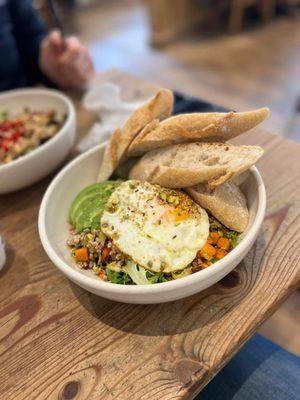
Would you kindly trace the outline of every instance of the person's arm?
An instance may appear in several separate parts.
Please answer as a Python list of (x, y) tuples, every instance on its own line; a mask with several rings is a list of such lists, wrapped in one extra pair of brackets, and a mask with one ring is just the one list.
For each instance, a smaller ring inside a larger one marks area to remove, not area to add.
[(46, 79), (39, 67), (39, 59), (40, 47), (42, 40), (47, 36), (47, 30), (38, 13), (33, 6), (33, 0), (9, 0), (8, 4), (10, 8), (11, 17), (13, 25), (13, 30), (17, 45), (24, 73), (26, 78), (34, 82), (45, 81)]

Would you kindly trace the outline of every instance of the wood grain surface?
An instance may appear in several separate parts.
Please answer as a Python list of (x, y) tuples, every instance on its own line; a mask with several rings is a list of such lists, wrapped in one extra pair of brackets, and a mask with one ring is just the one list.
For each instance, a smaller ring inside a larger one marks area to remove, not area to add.
[[(0, 398), (6, 400), (57, 399), (150, 400), (192, 399), (232, 357), (265, 319), (271, 315), (300, 282), (300, 251), (299, 247), (300, 217), (300, 146), (294, 142), (257, 130), (239, 137), (238, 143), (262, 145), (266, 152), (258, 165), (265, 182), (268, 196), (266, 216), (262, 230), (254, 246), (241, 264), (223, 280), (209, 289), (186, 299), (162, 305), (131, 305), (112, 302), (88, 293), (67, 280), (48, 259), (40, 243), (37, 228), (37, 220), (40, 201), (52, 177), (48, 178), (32, 187), (17, 193), (0, 197), (0, 231), (7, 241), (8, 262), (0, 274), (0, 355)], [(150, 93), (155, 87), (113, 70), (105, 76), (116, 80), (124, 87), (128, 98)], [(83, 134), (94, 118), (79, 110), (79, 134)]]

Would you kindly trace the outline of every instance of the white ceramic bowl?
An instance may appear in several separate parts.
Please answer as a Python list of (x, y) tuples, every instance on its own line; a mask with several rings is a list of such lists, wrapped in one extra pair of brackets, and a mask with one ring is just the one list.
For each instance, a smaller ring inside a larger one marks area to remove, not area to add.
[(70, 151), (73, 145), (75, 137), (76, 120), (74, 106), (67, 96), (56, 90), (32, 88), (33, 89), (21, 89), (4, 92), (0, 96), (0, 111), (7, 111), (12, 115), (23, 111), (25, 106), (33, 110), (45, 110), (52, 109), (57, 110), (58, 115), (67, 114), (67, 119), (58, 133), (52, 138), (31, 152), (9, 163), (0, 165), (0, 194), (6, 193), (18, 190), (28, 186), (36, 182), (44, 177), (56, 168), (66, 157)]
[(69, 209), (72, 201), (79, 191), (88, 185), (95, 182), (105, 147), (105, 144), (97, 146), (70, 162), (53, 180), (45, 194), (41, 204), (39, 215), (39, 233), (44, 248), (49, 257), (53, 262), (69, 279), (85, 289), (95, 294), (112, 300), (129, 303), (138, 303), (142, 304), (167, 302), (182, 298), (203, 290), (217, 282), (237, 266), (251, 248), (259, 232), (265, 215), (266, 199), (265, 188), (261, 176), (256, 168), (252, 167), (248, 176), (242, 187), (247, 199), (250, 212), (250, 222), (241, 242), (224, 258), (208, 268), (189, 276), (170, 282), (139, 286), (130, 286), (114, 284), (101, 281), (92, 271), (80, 270), (73, 261), (66, 243), (69, 227), (67, 222)]

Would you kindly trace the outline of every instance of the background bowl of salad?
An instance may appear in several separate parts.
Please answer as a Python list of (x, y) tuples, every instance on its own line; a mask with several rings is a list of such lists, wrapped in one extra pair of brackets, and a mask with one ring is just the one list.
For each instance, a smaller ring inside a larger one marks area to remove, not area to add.
[(69, 218), (70, 208), (74, 199), (81, 190), (96, 182), (99, 169), (105, 148), (105, 144), (101, 144), (84, 153), (72, 161), (57, 175), (49, 186), (42, 201), (39, 214), (39, 233), (42, 244), (49, 257), (59, 270), (73, 282), (92, 293), (113, 300), (128, 303), (146, 304), (168, 302), (189, 296), (203, 290), (216, 283), (236, 267), (249, 251), (257, 237), (265, 215), (266, 199), (265, 187), (261, 176), (256, 167), (251, 167), (247, 176), (241, 187), (246, 197), (249, 210), (249, 222), (246, 231), (241, 234), (238, 244), (223, 258), (214, 264), (202, 270), (175, 280), (150, 284), (119, 284), (101, 280), (92, 270), (78, 268), (67, 244), (70, 232)]
[(47, 89), (32, 88), (30, 89), (21, 89), (4, 92), (0, 95), (0, 194), (12, 192), (28, 186), (43, 178), (56, 168), (66, 157), (72, 148), (75, 137), (76, 120), (74, 107), (70, 99), (59, 91)]

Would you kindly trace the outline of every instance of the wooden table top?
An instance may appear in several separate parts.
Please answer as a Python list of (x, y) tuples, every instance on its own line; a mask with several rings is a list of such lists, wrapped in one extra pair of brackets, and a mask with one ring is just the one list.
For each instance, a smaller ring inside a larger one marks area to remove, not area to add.
[[(262, 230), (255, 244), (243, 262), (229, 275), (213, 287), (186, 299), (162, 305), (131, 305), (112, 302), (88, 293), (65, 278), (48, 259), (39, 241), (37, 219), (41, 199), (52, 177), (48, 178), (26, 190), (0, 197), (0, 233), (4, 235), (7, 245), (8, 260), (0, 275), (0, 352), (1, 356), (0, 375), (0, 398), (5, 400), (36, 399), (90, 399), (147, 400), (192, 399), (233, 356), (257, 329), (259, 325), (273, 313), (300, 282), (300, 145), (260, 130), (238, 137), (237, 143), (262, 145), (266, 152), (258, 165), (266, 185), (268, 199), (266, 216)], [(124, 86), (128, 99), (151, 93), (156, 87), (117, 71), (111, 71), (98, 79), (110, 78)], [(80, 136), (86, 131), (93, 120), (92, 116), (80, 109), (78, 115)]]

